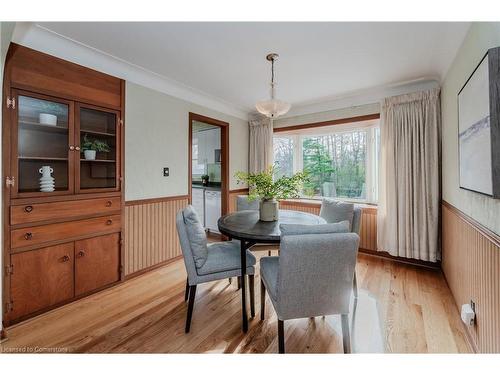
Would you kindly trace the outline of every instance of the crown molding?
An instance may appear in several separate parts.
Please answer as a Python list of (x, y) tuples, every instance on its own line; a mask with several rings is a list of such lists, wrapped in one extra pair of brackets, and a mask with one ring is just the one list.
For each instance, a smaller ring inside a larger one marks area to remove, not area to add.
[[(62, 35), (31, 22), (17, 22), (14, 30), (12, 41), (25, 46), (123, 79), (158, 91), (189, 102), (241, 119), (246, 120), (259, 117), (259, 115), (255, 110), (236, 105), (169, 78), (146, 69)], [(384, 98), (439, 87), (440, 78), (436, 77), (422, 77), (417, 79), (380, 86), (293, 104), (291, 110), (285, 115), (278, 119), (282, 119), (323, 112), (378, 103)]]
[(244, 120), (248, 120), (248, 110), (164, 76), (158, 74), (87, 45), (57, 33), (31, 22), (18, 22), (13, 33), (12, 41), (18, 44), (85, 66), (158, 91), (189, 102)]

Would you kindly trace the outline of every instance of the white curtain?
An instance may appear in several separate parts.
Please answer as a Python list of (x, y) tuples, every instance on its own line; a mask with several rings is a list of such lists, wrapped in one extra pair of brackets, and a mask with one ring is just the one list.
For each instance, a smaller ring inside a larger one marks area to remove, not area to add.
[(439, 245), (440, 161), (441, 113), (440, 109), (439, 88), (432, 90), (405, 95), (387, 98), (382, 102), (381, 123), (381, 149), (377, 240), (379, 251), (388, 251), (391, 255), (434, 262), (440, 259)]
[(249, 121), (249, 172), (254, 173), (263, 171), (273, 164), (273, 125), (272, 120), (266, 118)]

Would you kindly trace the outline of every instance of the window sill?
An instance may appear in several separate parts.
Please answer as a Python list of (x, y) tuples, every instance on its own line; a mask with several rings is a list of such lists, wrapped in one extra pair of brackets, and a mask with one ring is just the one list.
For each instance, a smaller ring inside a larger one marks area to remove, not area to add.
[[(289, 199), (283, 200), (284, 202), (298, 205), (303, 206), (310, 206), (317, 207), (321, 206), (321, 200), (319, 199), (303, 198), (296, 198), (292, 199)], [(350, 201), (346, 199), (339, 199), (339, 201), (342, 201), (356, 204), (358, 206), (364, 209), (374, 209), (376, 210), (378, 206), (377, 204), (372, 204), (364, 202), (352, 201)]]

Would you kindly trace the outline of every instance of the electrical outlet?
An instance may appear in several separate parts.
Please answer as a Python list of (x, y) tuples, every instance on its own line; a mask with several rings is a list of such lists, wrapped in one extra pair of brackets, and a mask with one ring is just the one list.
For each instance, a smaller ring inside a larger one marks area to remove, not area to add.
[(168, 167), (164, 167), (163, 170), (163, 175), (164, 177), (168, 177), (169, 175), (169, 169)]

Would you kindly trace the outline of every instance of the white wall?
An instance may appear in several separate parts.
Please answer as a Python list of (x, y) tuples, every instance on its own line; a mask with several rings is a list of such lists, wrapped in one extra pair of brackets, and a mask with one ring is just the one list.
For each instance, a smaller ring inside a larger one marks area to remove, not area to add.
[(473, 23), (444, 80), (441, 93), (443, 132), (442, 141), (443, 165), (443, 199), (476, 220), (483, 225), (496, 233), (500, 235), (500, 199), (496, 200), (486, 196), (459, 188), (458, 141), (458, 117), (457, 96), (459, 91), (489, 48), (500, 46), (500, 23)]
[[(233, 174), (239, 170), (248, 170), (248, 125), (246, 121), (227, 115), (206, 108), (133, 83), (127, 82), (126, 87), (125, 132), (125, 192), (126, 200), (135, 200), (188, 194), (188, 114), (192, 112), (221, 120), (229, 123), (229, 143), (230, 147), (229, 158), (230, 189), (239, 189)], [(163, 177), (163, 167), (170, 167), (170, 177)]]

